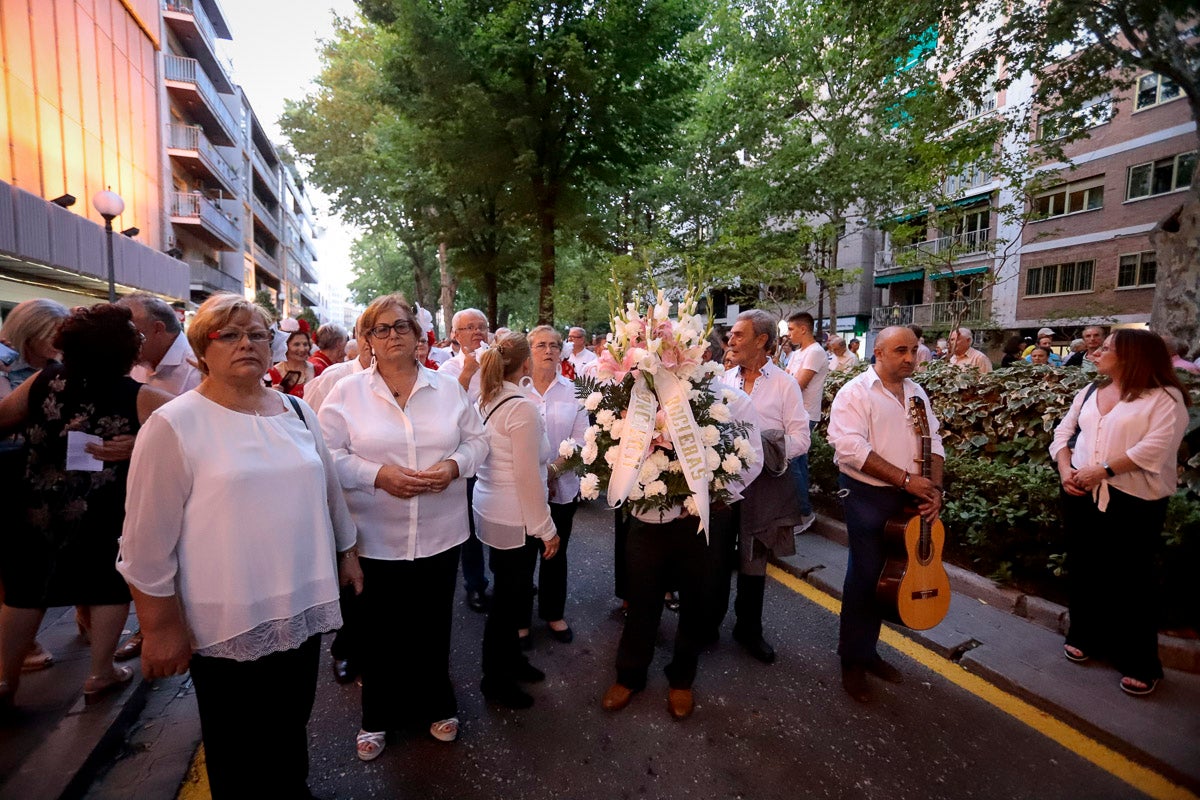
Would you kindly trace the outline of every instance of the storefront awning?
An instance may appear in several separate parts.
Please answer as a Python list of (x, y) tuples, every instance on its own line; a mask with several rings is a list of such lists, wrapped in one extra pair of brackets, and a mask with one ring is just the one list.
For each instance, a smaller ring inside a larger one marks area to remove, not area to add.
[(880, 276), (876, 276), (874, 280), (874, 286), (880, 286), (909, 281), (920, 280), (924, 279), (924, 270), (918, 270)]
[(932, 274), (929, 279), (934, 280), (955, 277), (964, 277), (988, 272), (989, 266), (974, 266)]

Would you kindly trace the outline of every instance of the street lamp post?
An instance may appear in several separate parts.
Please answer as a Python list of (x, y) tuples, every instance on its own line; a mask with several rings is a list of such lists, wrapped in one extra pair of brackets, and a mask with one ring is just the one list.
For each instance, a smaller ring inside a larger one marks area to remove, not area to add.
[(116, 298), (115, 285), (112, 220), (123, 212), (125, 205), (123, 199), (117, 194), (108, 189), (95, 193), (93, 200), (93, 206), (104, 219), (107, 242), (107, 268), (109, 295), (109, 303), (115, 302)]

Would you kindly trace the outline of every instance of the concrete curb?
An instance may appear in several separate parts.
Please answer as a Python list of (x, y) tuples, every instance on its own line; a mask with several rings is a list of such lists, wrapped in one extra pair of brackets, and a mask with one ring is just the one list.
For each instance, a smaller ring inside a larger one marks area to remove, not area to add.
[[(987, 578), (948, 563), (946, 569), (954, 592), (974, 599), (1005, 612), (1024, 619), (1059, 634), (1066, 634), (1069, 616), (1067, 608), (1039, 597), (1001, 586)], [(1200, 641), (1159, 634), (1159, 655), (1164, 667), (1200, 674)], [(845, 523), (819, 515), (817, 521), (809, 531), (844, 546), (849, 545)], [(827, 589), (840, 598), (842, 589), (839, 583)], [(789, 569), (783, 562), (775, 561), (778, 567)]]

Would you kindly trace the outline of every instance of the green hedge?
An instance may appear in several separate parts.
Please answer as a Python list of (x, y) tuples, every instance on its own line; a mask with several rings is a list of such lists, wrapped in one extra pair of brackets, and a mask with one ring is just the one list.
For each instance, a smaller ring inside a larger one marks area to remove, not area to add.
[[(983, 375), (935, 361), (913, 377), (925, 388), (940, 423), (947, 454), (945, 473), (947, 500), (943, 516), (948, 535), (946, 559), (996, 580), (1060, 602), (1065, 596), (1063, 539), (1058, 514), (1059, 481), (1048, 452), (1054, 429), (1087, 379), (1078, 369), (1070, 368), (1015, 366)], [(1180, 489), (1170, 502), (1160, 555), (1162, 622), (1166, 627), (1200, 627), (1200, 595), (1191, 588), (1200, 569), (1200, 452), (1191, 458)], [(866, 366), (848, 373), (832, 373), (825, 384), (824, 414), (810, 449), (810, 476), (814, 502), (827, 513), (840, 517), (833, 452), (825, 437), (829, 406), (840, 387)], [(1200, 426), (1200, 379), (1185, 376), (1193, 401), (1189, 440), (1195, 440)]]

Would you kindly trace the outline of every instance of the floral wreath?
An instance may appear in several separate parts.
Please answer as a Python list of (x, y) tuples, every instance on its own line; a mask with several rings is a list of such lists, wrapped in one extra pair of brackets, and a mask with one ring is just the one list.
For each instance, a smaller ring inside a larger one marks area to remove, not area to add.
[(581, 496), (593, 500), (603, 492), (610, 507), (628, 506), (635, 514), (658, 511), (663, 515), (679, 508), (699, 518), (701, 530), (708, 531), (710, 503), (729, 501), (728, 484), (756, 457), (749, 440), (751, 425), (733, 420), (728, 404), (737, 394), (719, 385), (714, 378), (724, 371), (718, 362), (702, 362), (710, 329), (696, 313), (697, 292), (689, 288), (679, 303), (677, 319), (670, 319), (671, 304), (660, 289), (653, 307), (642, 311), (635, 301), (614, 314), (609, 342), (595, 364), (594, 375), (576, 378), (576, 394), (596, 420), (586, 431), (582, 444), (570, 438), (559, 447), (568, 467), (581, 476)]

